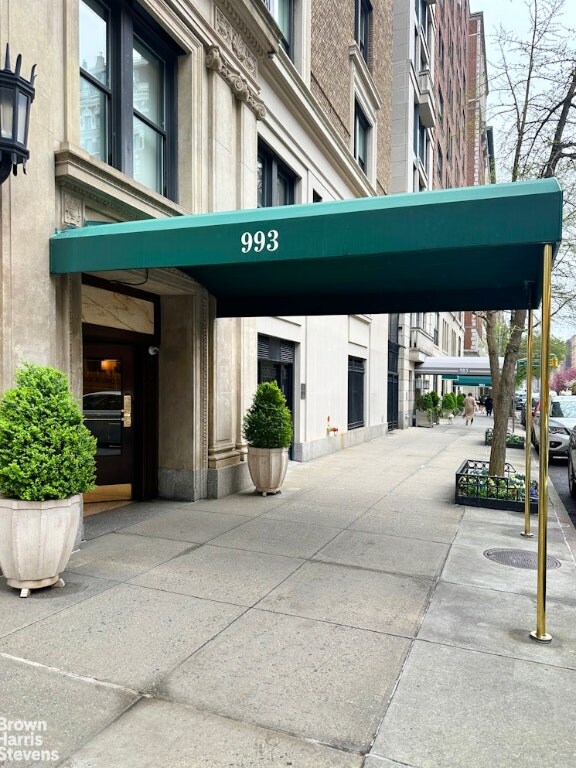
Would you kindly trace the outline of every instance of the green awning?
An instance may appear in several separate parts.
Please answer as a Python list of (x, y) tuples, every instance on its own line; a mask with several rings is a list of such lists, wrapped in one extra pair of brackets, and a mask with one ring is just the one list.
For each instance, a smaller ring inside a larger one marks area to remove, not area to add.
[(540, 304), (543, 272), (543, 244), (552, 244), (555, 253), (562, 237), (562, 192), (555, 178), (533, 181), (300, 205), (187, 216), (91, 226), (59, 232), (50, 239), (51, 273), (102, 272), (136, 269), (177, 268), (195, 279), (217, 298), (217, 316), (301, 315), (444, 311), (472, 309), (516, 309)]
[(466, 376), (444, 375), (442, 379), (452, 380), (455, 385), (462, 386), (492, 386), (492, 381), (491, 376)]

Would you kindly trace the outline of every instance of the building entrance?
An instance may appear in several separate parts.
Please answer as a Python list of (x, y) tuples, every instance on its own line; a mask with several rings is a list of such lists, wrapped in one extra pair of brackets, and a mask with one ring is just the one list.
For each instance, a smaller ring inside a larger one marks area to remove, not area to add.
[(129, 499), (133, 497), (134, 451), (134, 416), (136, 412), (134, 400), (134, 350), (131, 344), (86, 343), (84, 347), (83, 372), (83, 411), (85, 423), (97, 440), (96, 466), (97, 470), (97, 489), (89, 495), (88, 500), (111, 501), (117, 499)]

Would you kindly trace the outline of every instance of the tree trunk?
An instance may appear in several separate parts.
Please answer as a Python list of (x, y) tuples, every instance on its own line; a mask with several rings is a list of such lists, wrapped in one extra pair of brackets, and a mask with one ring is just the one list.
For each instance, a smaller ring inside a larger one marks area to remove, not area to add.
[(515, 373), (521, 339), (526, 320), (527, 310), (523, 309), (512, 312), (510, 324), (510, 338), (507, 344), (502, 368), (499, 367), (498, 350), (495, 338), (495, 326), (498, 313), (488, 311), (486, 320), (493, 393), (493, 410), (494, 426), (490, 456), (489, 475), (503, 476), (506, 457), (506, 440), (508, 428), (508, 420), (515, 387)]

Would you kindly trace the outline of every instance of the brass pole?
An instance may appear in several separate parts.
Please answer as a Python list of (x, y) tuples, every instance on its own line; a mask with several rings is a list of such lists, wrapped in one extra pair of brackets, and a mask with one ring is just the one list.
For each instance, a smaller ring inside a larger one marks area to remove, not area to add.
[(525, 436), (525, 503), (524, 508), (525, 512), (524, 531), (520, 534), (525, 537), (533, 537), (534, 535), (530, 530), (530, 497), (531, 475), (531, 443), (532, 421), (532, 384), (533, 368), (532, 364), (533, 348), (533, 311), (530, 306), (528, 316), (527, 357), (526, 372), (527, 378), (525, 418), (526, 425)]
[(551, 289), (552, 245), (544, 245), (543, 266), (542, 328), (541, 345), (540, 421), (540, 446), (538, 504), (538, 559), (537, 582), (537, 613), (536, 630), (530, 633), (530, 637), (536, 641), (548, 643), (553, 639), (546, 631), (546, 571), (547, 547), (548, 480), (549, 438), (548, 436), (550, 399), (549, 374), (549, 346), (551, 307)]

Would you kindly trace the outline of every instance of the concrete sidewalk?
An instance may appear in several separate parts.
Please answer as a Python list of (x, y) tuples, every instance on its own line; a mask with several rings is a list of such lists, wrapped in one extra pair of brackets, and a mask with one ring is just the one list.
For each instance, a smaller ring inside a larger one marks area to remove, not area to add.
[[(190, 503), (161, 501), (137, 504), (86, 519), (87, 541), (70, 561), (65, 588), (39, 591), (24, 601), (2, 581), (0, 588), (0, 757), (19, 727), (37, 728), (35, 745), (11, 748), (45, 750), (43, 755), (5, 761), (6, 765), (60, 765), (69, 768), (276, 768), (390, 768), (398, 766), (417, 768), (573, 768), (576, 764), (576, 575), (574, 530), (553, 488), (550, 492), (548, 552), (561, 566), (548, 572), (547, 628), (554, 638), (549, 646), (528, 639), (536, 621), (536, 571), (493, 563), (482, 554), (490, 547), (537, 551), (537, 539), (522, 538), (523, 514), (457, 506), (453, 502), (455, 472), (464, 459), (489, 456), (482, 437), (491, 420), (479, 415), (469, 428), (463, 423), (402, 431), (305, 464), (291, 464), (282, 495), (262, 498), (248, 491), (219, 500)], [(507, 459), (522, 471), (525, 454), (511, 449)]]

